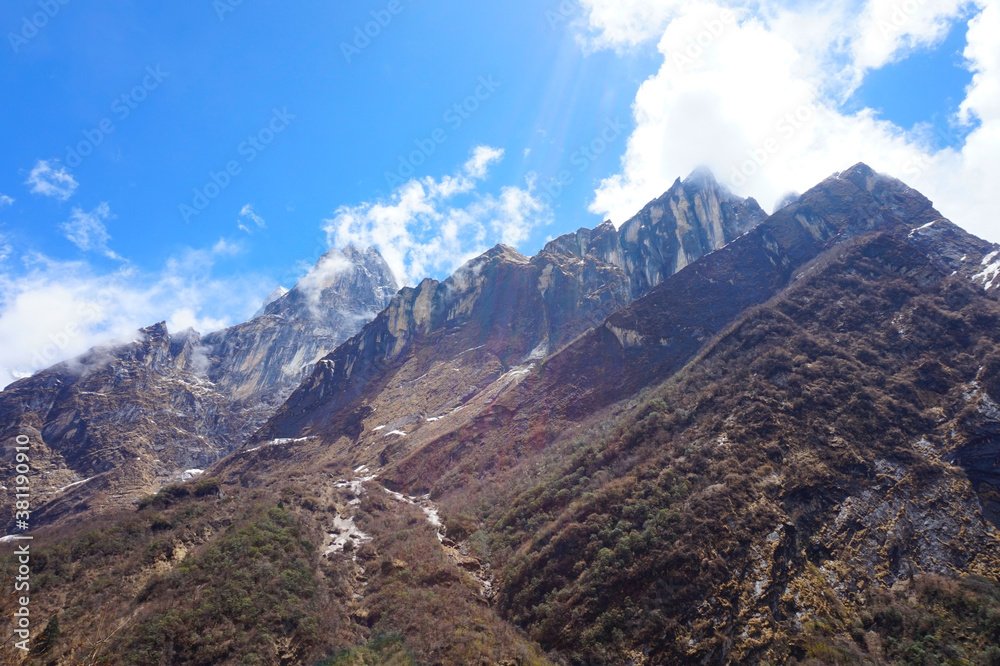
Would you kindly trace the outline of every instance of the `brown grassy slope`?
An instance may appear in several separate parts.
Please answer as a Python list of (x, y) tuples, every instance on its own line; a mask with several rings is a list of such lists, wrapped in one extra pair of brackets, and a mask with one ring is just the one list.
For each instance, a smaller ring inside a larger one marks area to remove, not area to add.
[[(390, 645), (415, 663), (548, 664), (541, 652), (495, 613), (481, 597), (476, 583), (445, 555), (432, 527), (418, 508), (392, 499), (379, 485), (370, 482), (361, 497), (326, 469), (220, 497), (214, 479), (172, 487), (142, 502), (138, 510), (95, 519), (86, 525), (38, 532), (33, 548), (32, 608), (36, 633), (57, 616), (62, 635), (50, 649), (27, 660), (33, 664), (293, 664), (354, 663), (355, 645), (376, 644), (391, 636)], [(351, 517), (373, 539), (325, 556), (338, 517)]]
[[(985, 442), (968, 425), (987, 421), (991, 398), (984, 393), (1000, 349), (1000, 307), (964, 278), (950, 277), (901, 239), (882, 234), (839, 249), (784, 294), (747, 315), (700, 358), (609, 429), (597, 428), (524, 464), (506, 478), (507, 489), (469, 479), (469, 488), (484, 489), (485, 503), (469, 493), (443, 494), (446, 518), (480, 534), (503, 576), (498, 601), (503, 612), (546, 648), (559, 650), (571, 663), (617, 663), (643, 653), (651, 663), (778, 663), (802, 653), (795, 647), (811, 621), (849, 616), (872, 601), (872, 593), (922, 572), (950, 575), (974, 572), (995, 579), (1000, 572), (1000, 535), (982, 513), (980, 497), (996, 491), (984, 482), (977, 493), (953, 452)], [(962, 643), (969, 651), (982, 636), (970, 635)], [(448, 489), (462, 486), (448, 475)]]

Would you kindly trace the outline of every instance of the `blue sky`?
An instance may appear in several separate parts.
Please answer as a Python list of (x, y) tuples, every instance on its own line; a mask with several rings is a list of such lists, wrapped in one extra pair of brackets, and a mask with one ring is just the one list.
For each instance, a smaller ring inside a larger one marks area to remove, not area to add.
[[(955, 123), (976, 69), (964, 58), (969, 22), (991, 2), (904, 18), (898, 33), (870, 40), (874, 21), (851, 24), (859, 47), (845, 49), (843, 38), (799, 39), (802, 29), (879, 11), (885, 0), (833, 3), (828, 17), (777, 2), (742, 11), (705, 40), (689, 71), (673, 72), (674, 54), (697, 43), (724, 9), (710, 3), (667, 0), (512, 0), (502, 3), (365, 0), (351, 3), (184, 0), (160, 5), (119, 0), (8, 0), (2, 5), (0, 189), (0, 340), (11, 350), (0, 366), (25, 370), (160, 319), (205, 330), (243, 319), (279, 283), (289, 287), (330, 244), (346, 240), (379, 242), (404, 280), (445, 276), (457, 262), (504, 239), (531, 255), (549, 238), (611, 217), (617, 224), (702, 162), (740, 193), (757, 196), (766, 207), (784, 191), (803, 188), (861, 159), (903, 178), (906, 171), (934, 186), (937, 164), (962, 153), (970, 133), (984, 123), (978, 106)], [(818, 110), (815, 126), (790, 140), (753, 178), (738, 178), (739, 162), (794, 103)], [(795, 51), (814, 70), (787, 69), (766, 61), (771, 46), (776, 57)], [(840, 100), (799, 83), (825, 79), (840, 85)], [(80, 323), (71, 306), (98, 299), (100, 313)], [(786, 100), (768, 90), (770, 85), (814, 91)], [(759, 58), (760, 84), (736, 70)], [(823, 130), (855, 137), (855, 144), (837, 138), (824, 150)], [(954, 205), (957, 222), (963, 214), (974, 230), (977, 210)], [(37, 340), (56, 340), (53, 353), (39, 356)], [(713, 113), (690, 101), (709, 91)], [(854, 63), (852, 83), (844, 84), (843, 63)], [(568, 182), (555, 197), (551, 182), (562, 175)]]
[[(73, 0), (15, 56), (9, 47), (4, 53), (2, 113), (8, 128), (3, 140), (0, 192), (17, 199), (3, 214), (4, 228), (20, 242), (54, 257), (69, 259), (83, 255), (59, 230), (75, 205), (87, 211), (107, 201), (114, 217), (106, 222), (113, 250), (143, 269), (154, 270), (184, 246), (206, 247), (223, 238), (242, 241), (246, 249), (218, 270), (253, 271), (279, 278), (301, 259), (317, 257), (317, 244), (325, 242), (319, 223), (339, 206), (390, 194), (385, 176), (438, 128), (448, 137), (413, 173), (418, 177), (448, 174), (480, 143), (505, 148), (507, 158), (490, 174), (491, 183), (520, 183), (528, 172), (558, 172), (577, 145), (591, 140), (613, 117), (631, 125), (629, 109), (637, 87), (656, 65), (648, 55), (623, 58), (609, 52), (585, 55), (562, 20), (554, 30), (538, 3), (521, 0), (500, 5), (401, 0), (402, 11), (349, 64), (340, 47), (377, 12), (386, 12), (388, 2), (300, 2), (297, 7), (247, 0), (220, 19), (209, 0), (179, 2), (155, 8), (132, 2), (77, 2)], [(80, 189), (66, 202), (29, 194), (24, 183), (37, 159), (74, 161), (66, 147), (97, 136), (103, 119), (111, 119), (115, 130), (72, 173)], [(585, 209), (598, 179), (613, 171), (625, 147), (624, 134), (558, 200), (558, 224), (537, 231), (523, 249), (531, 251), (558, 230), (602, 221)], [(185, 220), (179, 210), (234, 159), (243, 169), (204, 211)], [(238, 146), (269, 124), (275, 108), (296, 116), (250, 164)], [(482, 76), (500, 85), (469, 117), (444, 114), (476, 92)], [(0, 25), (18, 27), (21, 16), (38, 9), (36, 2), (16, 1), (0, 9)], [(250, 236), (237, 230), (240, 210), (249, 203), (268, 225)], [(157, 87), (135, 96), (144, 101), (120, 101), (145, 79)], [(168, 75), (160, 83), (147, 77), (150, 66)]]

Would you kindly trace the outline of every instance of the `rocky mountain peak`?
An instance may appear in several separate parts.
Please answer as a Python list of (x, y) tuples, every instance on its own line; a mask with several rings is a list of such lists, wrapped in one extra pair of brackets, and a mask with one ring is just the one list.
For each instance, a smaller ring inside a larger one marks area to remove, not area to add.
[(263, 308), (263, 316), (278, 316), (290, 319), (316, 320), (321, 325), (336, 325), (343, 316), (363, 316), (368, 320), (385, 307), (399, 288), (395, 277), (379, 251), (373, 247), (362, 250), (350, 245), (343, 249), (331, 249), (322, 256), (311, 270), (288, 292), (275, 299)]
[(169, 342), (170, 336), (165, 320), (139, 330), (145, 341), (154, 342)]
[(699, 258), (726, 245), (761, 223), (767, 216), (754, 199), (741, 199), (719, 183), (708, 168), (698, 168), (683, 180), (678, 178), (668, 191), (648, 204), (635, 216), (616, 229), (612, 222), (605, 222), (593, 230), (583, 229), (556, 239), (546, 245), (545, 252), (582, 257), (589, 256), (619, 268), (629, 276), (633, 299), (642, 296), (667, 278)]

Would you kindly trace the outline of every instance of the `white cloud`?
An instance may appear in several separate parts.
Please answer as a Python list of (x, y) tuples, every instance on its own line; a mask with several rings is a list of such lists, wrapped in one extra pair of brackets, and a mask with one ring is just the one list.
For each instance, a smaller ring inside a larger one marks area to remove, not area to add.
[(875, 69), (900, 58), (916, 48), (933, 46), (945, 38), (956, 17), (971, 3), (967, 0), (911, 0), (907, 2), (899, 0), (869, 0), (858, 18), (858, 28), (851, 47), (854, 64), (859, 75), (870, 69)]
[(587, 13), (590, 27), (594, 33), (593, 37), (597, 46), (632, 47), (648, 40), (658, 38), (665, 26), (687, 2), (683, 0), (582, 0), (582, 5)]
[(219, 256), (234, 256), (244, 252), (244, 246), (238, 242), (231, 242), (221, 237), (212, 247), (212, 254)]
[(108, 245), (111, 237), (106, 228), (106, 221), (114, 217), (111, 212), (108, 204), (104, 202), (90, 212), (85, 212), (80, 208), (74, 206), (69, 220), (60, 226), (66, 237), (70, 241), (80, 249), (87, 252), (98, 252), (111, 259), (122, 260), (120, 256), (111, 250)]
[(465, 166), (465, 172), (470, 178), (479, 179), (485, 178), (490, 167), (495, 163), (499, 162), (504, 157), (504, 150), (488, 146), (479, 146), (474, 149), (472, 156)]
[(307, 274), (296, 283), (296, 288), (305, 293), (311, 310), (318, 316), (323, 316), (321, 300), (324, 289), (329, 287), (338, 276), (354, 269), (354, 264), (345, 256), (338, 252), (330, 252), (325, 254), (320, 259), (315, 266), (311, 267)]
[(187, 249), (168, 260), (162, 269), (150, 274), (125, 263), (114, 273), (100, 273), (84, 261), (58, 261), (36, 253), (28, 253), (18, 266), (0, 266), (0, 388), (19, 378), (113, 340), (128, 341), (135, 339), (137, 329), (165, 320), (171, 333), (192, 327), (204, 333), (246, 319), (257, 307), (265, 294), (267, 281), (249, 275), (233, 279), (221, 279), (212, 274), (221, 247), (217, 244), (212, 249)]
[(238, 229), (248, 234), (253, 233), (254, 227), (257, 229), (262, 229), (266, 228), (266, 221), (254, 211), (251, 204), (245, 204), (240, 212), (240, 218), (238, 222)]
[(13, 204), (15, 200), (7, 195), (0, 194), (0, 207), (5, 207), (5, 206)]
[[(879, 118), (873, 111), (844, 112), (840, 103), (863, 79), (864, 73), (941, 39), (950, 24), (969, 14), (965, 3), (949, 0), (902, 3), (869, 0), (865, 2), (790, 6), (762, 1), (753, 13), (710, 2), (689, 2), (662, 27), (657, 47), (664, 60), (660, 70), (640, 87), (634, 104), (635, 124), (619, 173), (605, 180), (597, 190), (591, 210), (621, 223), (668, 188), (675, 178), (706, 164), (735, 192), (755, 197), (768, 209), (788, 190), (803, 191), (829, 175), (861, 160), (922, 190), (952, 220), (981, 236), (1000, 241), (992, 196), (985, 184), (1000, 181), (1000, 17), (1000, 0), (983, 0), (971, 19), (966, 56), (975, 75), (955, 123), (979, 121), (961, 149), (931, 150), (925, 128), (905, 130)], [(624, 29), (641, 0), (622, 8), (611, 0), (589, 0), (594, 43), (625, 47), (639, 42), (641, 34)], [(912, 9), (904, 21), (897, 16), (898, 29), (883, 36), (878, 18), (895, 4)], [(649, 0), (650, 24), (662, 23), (662, 7)]]
[(66, 201), (71, 197), (78, 187), (78, 183), (70, 173), (56, 161), (38, 160), (33, 168), (26, 183), (30, 185), (32, 193), (55, 198), (61, 201)]
[[(339, 247), (351, 244), (361, 247), (376, 245), (402, 284), (412, 284), (434, 273), (449, 272), (499, 242), (515, 245), (524, 241), (534, 228), (548, 220), (549, 211), (534, 195), (534, 178), (529, 178), (524, 187), (503, 187), (498, 195), (476, 192), (478, 185), (488, 174), (489, 168), (503, 158), (503, 150), (481, 145), (456, 174), (445, 176), (439, 180), (429, 177), (404, 183), (385, 200), (341, 207), (324, 224), (329, 244)], [(467, 203), (457, 203), (455, 199), (462, 196), (470, 198)]]

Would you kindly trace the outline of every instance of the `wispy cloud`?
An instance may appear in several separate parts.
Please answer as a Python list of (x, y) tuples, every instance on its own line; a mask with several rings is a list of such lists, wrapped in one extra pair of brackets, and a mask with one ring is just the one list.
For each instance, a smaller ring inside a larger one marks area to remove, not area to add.
[(13, 252), (13, 248), (4, 234), (0, 233), (0, 268), (4, 265)]
[(251, 204), (246, 204), (241, 210), (238, 225), (238, 229), (248, 234), (252, 234), (255, 229), (262, 229), (266, 228), (266, 221), (254, 211)]
[(430, 177), (412, 180), (400, 185), (387, 199), (339, 208), (323, 225), (330, 245), (341, 247), (351, 244), (361, 247), (376, 245), (402, 284), (412, 284), (432, 274), (451, 271), (496, 243), (515, 245), (526, 240), (532, 229), (550, 220), (550, 212), (534, 194), (534, 178), (529, 178), (524, 187), (503, 187), (498, 194), (477, 192), (478, 185), (488, 176), (490, 167), (503, 159), (504, 150), (481, 145), (456, 173), (437, 179)]
[(244, 320), (258, 308), (268, 289), (268, 281), (254, 275), (225, 278), (215, 276), (215, 264), (235, 246), (224, 242), (208, 248), (188, 248), (174, 254), (159, 271), (145, 272), (125, 262), (114, 272), (101, 272), (86, 261), (61, 261), (36, 253), (24, 253), (19, 261), (0, 265), (0, 388), (21, 377), (115, 340), (127, 342), (134, 339), (138, 329), (165, 320), (171, 333), (191, 327), (204, 333)]
[(15, 200), (11, 197), (7, 195), (0, 194), (0, 208), (13, 204)]
[(74, 206), (69, 220), (59, 226), (69, 241), (85, 252), (97, 252), (111, 259), (122, 260), (120, 256), (109, 248), (108, 244), (111, 239), (106, 227), (106, 221), (114, 218), (106, 201), (88, 213), (79, 208)]
[(31, 188), (32, 193), (50, 197), (63, 201), (68, 200), (78, 188), (78, 183), (70, 173), (56, 161), (39, 160), (32, 169), (26, 182)]

